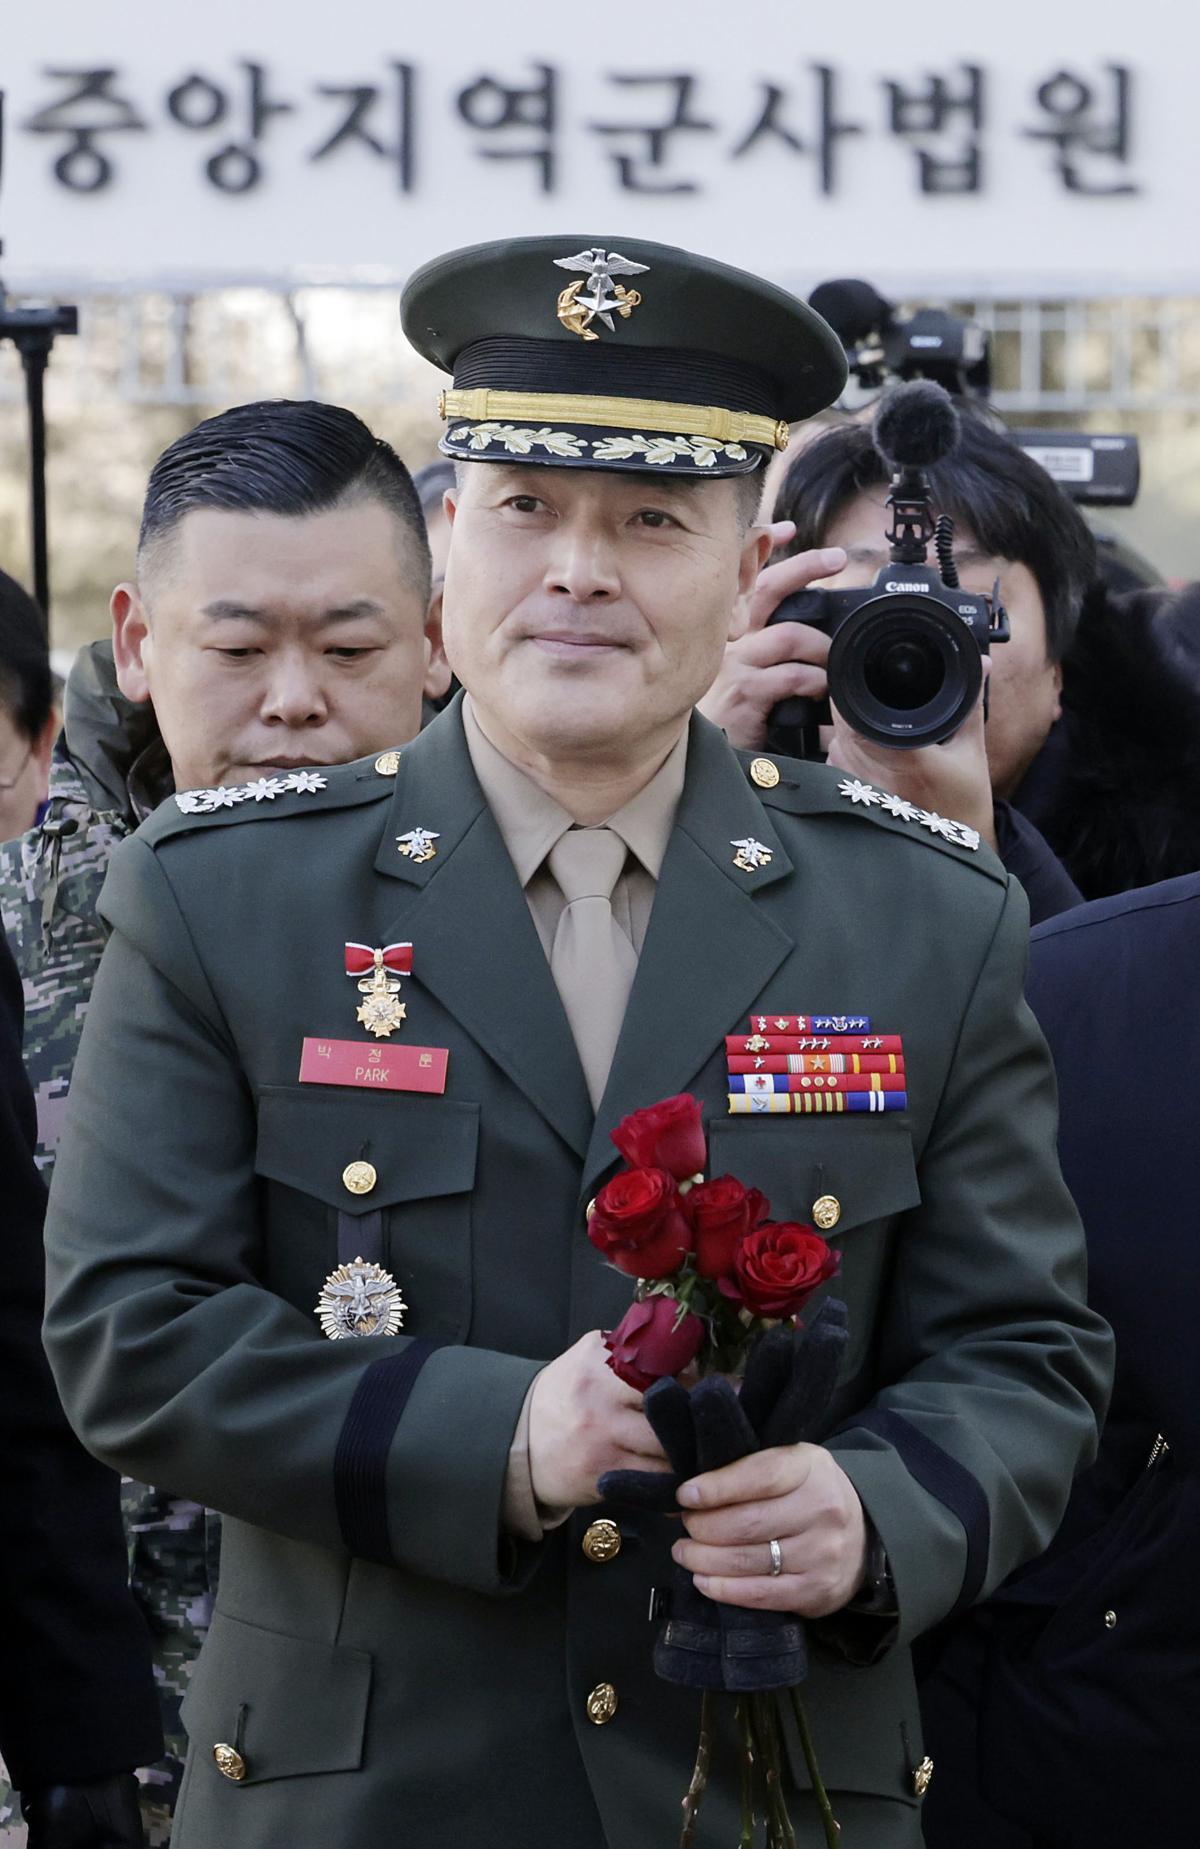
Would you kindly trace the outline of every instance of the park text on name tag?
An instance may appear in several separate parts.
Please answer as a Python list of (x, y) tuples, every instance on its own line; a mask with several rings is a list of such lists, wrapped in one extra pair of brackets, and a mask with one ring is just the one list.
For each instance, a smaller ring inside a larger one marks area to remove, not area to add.
[(449, 1049), (410, 1046), (382, 1047), (347, 1041), (306, 1037), (303, 1041), (299, 1082), (442, 1094), (445, 1089)]

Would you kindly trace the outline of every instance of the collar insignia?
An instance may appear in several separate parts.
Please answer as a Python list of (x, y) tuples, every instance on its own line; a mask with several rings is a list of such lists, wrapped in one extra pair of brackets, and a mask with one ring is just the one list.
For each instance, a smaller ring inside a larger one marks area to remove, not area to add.
[(773, 858), (773, 851), (752, 837), (739, 840), (732, 840), (730, 844), (736, 851), (733, 860), (734, 866), (745, 872), (753, 872), (770, 864)]

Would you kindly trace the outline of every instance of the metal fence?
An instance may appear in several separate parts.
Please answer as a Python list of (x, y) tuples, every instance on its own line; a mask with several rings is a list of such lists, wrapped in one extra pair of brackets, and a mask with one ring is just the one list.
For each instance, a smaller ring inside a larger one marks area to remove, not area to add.
[[(426, 385), (427, 371), (398, 337), (396, 284), (307, 286), (288, 293), (240, 288), (184, 296), (165, 293), (96, 293), (81, 297), (81, 335), (57, 347), (52, 373), (56, 402), (64, 408), (116, 401), (133, 406), (212, 406), (251, 396), (298, 395), (380, 403), (408, 403)], [(994, 403), (1002, 413), (1041, 414), (1200, 412), (1200, 298), (1156, 297), (1090, 301), (994, 300), (946, 304), (982, 323), (992, 336)], [(16, 362), (0, 364), (0, 401), (19, 398), (21, 386)]]

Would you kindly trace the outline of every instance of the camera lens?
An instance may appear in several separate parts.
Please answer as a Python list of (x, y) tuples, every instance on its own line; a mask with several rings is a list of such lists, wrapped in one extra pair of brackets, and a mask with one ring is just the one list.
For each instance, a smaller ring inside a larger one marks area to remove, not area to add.
[(900, 634), (893, 638), (889, 635), (879, 639), (866, 651), (862, 665), (863, 679), (872, 696), (882, 705), (908, 712), (927, 706), (939, 694), (945, 679), (945, 664), (941, 653), (925, 636)]
[(913, 748), (946, 740), (960, 727), (977, 700), (982, 682), (982, 659), (979, 645), (968, 622), (936, 600), (892, 593), (871, 599), (847, 616), (834, 635), (828, 663), (830, 698), (849, 725), (863, 736), (894, 748)]

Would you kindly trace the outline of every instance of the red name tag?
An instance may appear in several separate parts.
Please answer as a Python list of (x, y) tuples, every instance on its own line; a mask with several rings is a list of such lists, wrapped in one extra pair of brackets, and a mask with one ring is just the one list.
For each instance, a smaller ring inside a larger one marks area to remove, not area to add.
[(307, 1037), (303, 1040), (299, 1082), (442, 1094), (445, 1089), (449, 1049), (410, 1046), (384, 1047), (363, 1043)]

